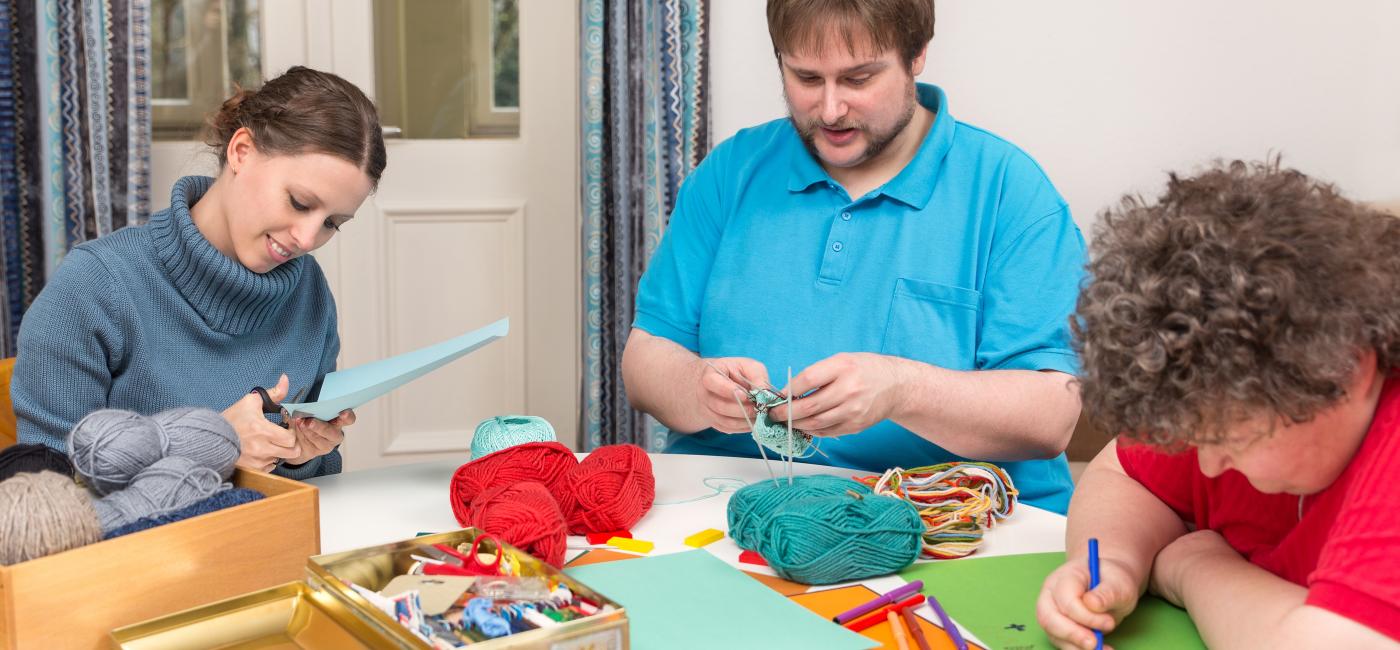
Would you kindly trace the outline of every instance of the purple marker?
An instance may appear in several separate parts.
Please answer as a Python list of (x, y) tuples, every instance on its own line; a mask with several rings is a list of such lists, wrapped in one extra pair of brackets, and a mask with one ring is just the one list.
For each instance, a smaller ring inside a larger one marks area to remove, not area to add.
[(895, 602), (921, 590), (923, 586), (922, 580), (917, 580), (908, 583), (853, 609), (842, 613), (831, 619), (838, 624), (844, 624), (878, 608), (886, 604)]
[(968, 650), (968, 645), (961, 635), (957, 626), (951, 619), (934, 596), (930, 594), (926, 594), (926, 601), (932, 608), (939, 619), (942, 626), (958, 650)]

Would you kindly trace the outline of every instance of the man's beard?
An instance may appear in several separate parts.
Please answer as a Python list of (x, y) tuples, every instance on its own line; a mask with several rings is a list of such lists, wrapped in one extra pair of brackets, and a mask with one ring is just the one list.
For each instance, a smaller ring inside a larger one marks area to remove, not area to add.
[[(906, 110), (889, 130), (874, 133), (867, 125), (856, 122), (833, 125), (836, 129), (854, 128), (867, 136), (868, 143), (863, 154), (848, 166), (853, 167), (877, 157), (899, 136), (912, 120), (917, 102), (914, 86), (911, 82), (907, 95)], [(822, 160), (815, 143), (817, 130), (825, 125), (819, 119), (800, 122), (793, 116), (790, 108), (789, 118), (809, 153), (817, 160)]]

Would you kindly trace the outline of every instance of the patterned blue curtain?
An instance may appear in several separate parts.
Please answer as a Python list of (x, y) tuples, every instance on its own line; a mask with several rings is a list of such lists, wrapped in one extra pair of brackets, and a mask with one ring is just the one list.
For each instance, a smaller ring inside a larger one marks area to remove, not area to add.
[(584, 0), (582, 26), (582, 111), (585, 317), (584, 330), (583, 440), (587, 450), (604, 444), (630, 443), (658, 451), (665, 442), (665, 428), (628, 406), (621, 377), (621, 356), (633, 318), (637, 283), (659, 242), (682, 179), (698, 164), (709, 148), (708, 45), (708, 0)]
[(149, 0), (0, 0), (0, 200), (3, 234), (0, 262), (4, 274), (0, 289), (0, 356), (11, 356), (22, 315), (70, 247), (145, 219), (149, 211), (149, 170), (151, 130), (149, 90)]

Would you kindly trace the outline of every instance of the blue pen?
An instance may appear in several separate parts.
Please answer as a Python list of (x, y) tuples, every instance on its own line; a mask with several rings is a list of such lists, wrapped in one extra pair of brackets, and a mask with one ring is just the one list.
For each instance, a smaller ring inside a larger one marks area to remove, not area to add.
[[(1088, 539), (1089, 556), (1088, 560), (1090, 573), (1090, 590), (1094, 589), (1099, 585), (1100, 577), (1099, 545), (1097, 538)], [(1103, 646), (1103, 632), (1097, 629), (1094, 631), (1096, 642), (1096, 650), (1102, 650)]]

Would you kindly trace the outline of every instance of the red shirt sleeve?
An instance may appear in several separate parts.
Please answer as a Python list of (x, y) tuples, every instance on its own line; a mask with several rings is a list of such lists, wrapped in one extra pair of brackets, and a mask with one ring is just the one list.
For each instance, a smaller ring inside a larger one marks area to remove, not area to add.
[(1126, 474), (1142, 485), (1161, 500), (1187, 522), (1196, 522), (1197, 518), (1194, 482), (1198, 474), (1196, 453), (1194, 449), (1178, 453), (1166, 453), (1155, 447), (1120, 437), (1117, 444), (1118, 459)]
[(1308, 578), (1307, 604), (1325, 609), (1365, 625), (1394, 639), (1400, 640), (1400, 507), (1400, 483), (1393, 474), (1400, 467), (1400, 409), (1392, 404), (1378, 410), (1367, 437), (1347, 471), (1351, 475), (1339, 510), (1319, 556), (1316, 568)]

